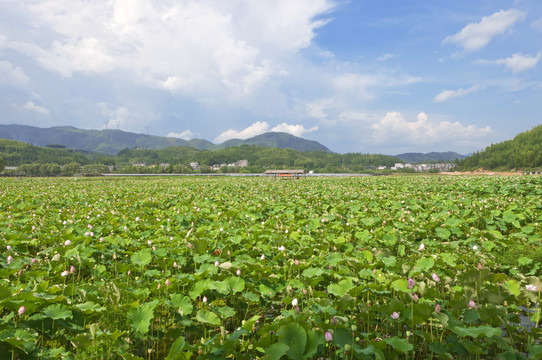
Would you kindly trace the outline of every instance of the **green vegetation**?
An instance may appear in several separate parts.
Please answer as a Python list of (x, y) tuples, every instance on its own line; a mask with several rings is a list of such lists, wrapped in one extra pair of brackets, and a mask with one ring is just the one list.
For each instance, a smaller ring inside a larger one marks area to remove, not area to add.
[(538, 359), (542, 353), (540, 324), (542, 206), (542, 177), (454, 177), (420, 176), (416, 177), (311, 178), (295, 181), (260, 178), (0, 179), (0, 354), (11, 359), (275, 359), (434, 359)]
[(118, 164), (128, 164), (141, 163), (158, 165), (168, 163), (173, 165), (166, 169), (153, 168), (147, 169), (140, 167), (139, 171), (176, 172), (173, 166), (177, 164), (188, 168), (190, 162), (195, 161), (199, 162), (201, 166), (206, 167), (216, 164), (227, 164), (244, 159), (248, 160), (249, 168), (229, 168), (228, 171), (239, 171), (261, 173), (270, 168), (278, 168), (293, 169), (298, 168), (320, 172), (367, 172), (369, 168), (381, 165), (392, 166), (399, 159), (383, 155), (359, 154), (338, 154), (322, 152), (300, 152), (295, 150), (255, 146), (243, 145), (235, 147), (229, 147), (221, 150), (211, 151), (198, 150), (186, 147), (174, 147), (158, 150), (126, 149), (120, 152), (116, 159)]
[[(393, 166), (399, 159), (383, 155), (357, 154), (337, 154), (326, 152), (302, 152), (294, 150), (250, 145), (245, 145), (212, 151), (200, 150), (190, 147), (169, 147), (157, 150), (139, 149), (124, 149), (115, 156), (109, 156), (53, 147), (40, 147), (10, 140), (0, 140), (0, 154), (8, 166), (18, 166), (17, 170), (5, 170), (4, 175), (25, 176), (42, 176), (71, 175), (81, 173), (75, 170), (84, 166), (93, 166), (109, 173), (109, 167), (97, 165), (112, 165), (119, 173), (194, 173), (190, 162), (198, 162), (200, 166), (199, 172), (211, 172), (210, 167), (216, 164), (229, 164), (241, 160), (248, 160), (249, 167), (224, 167), (219, 171), (230, 172), (263, 173), (268, 168), (301, 168), (318, 172), (367, 172), (379, 165)], [(60, 171), (52, 168), (52, 164), (61, 165)], [(95, 171), (86, 171), (82, 174), (93, 175)], [(69, 164), (73, 165), (64, 169)]]
[(25, 164), (43, 164), (54, 163), (58, 165), (63, 165), (72, 162), (77, 162), (81, 164), (87, 164), (91, 162), (95, 155), (69, 149), (64, 149), (52, 147), (39, 147), (17, 141), (0, 139), (0, 157), (3, 159), (6, 166), (19, 166)]
[(484, 150), (476, 153), (458, 162), (459, 168), (463, 170), (471, 170), (481, 168), (495, 170), (513, 170), (540, 169), (542, 166), (542, 124), (530, 130), (519, 134), (514, 139), (491, 145)]

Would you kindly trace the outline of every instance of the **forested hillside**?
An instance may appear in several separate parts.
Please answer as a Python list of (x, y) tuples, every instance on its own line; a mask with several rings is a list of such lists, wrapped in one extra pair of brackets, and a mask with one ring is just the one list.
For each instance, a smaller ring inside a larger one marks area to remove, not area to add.
[[(77, 173), (77, 167), (89, 168), (91, 164), (102, 165), (112, 165), (117, 172), (136, 173), (154, 173), (158, 172), (173, 173), (193, 172), (190, 162), (197, 162), (201, 165), (198, 171), (203, 172), (210, 171), (210, 167), (214, 165), (230, 164), (240, 160), (248, 160), (248, 167), (222, 167), (220, 171), (235, 172), (248, 172), (259, 173), (271, 168), (291, 169), (298, 168), (320, 172), (365, 172), (373, 167), (384, 165), (389, 167), (400, 160), (396, 158), (377, 154), (337, 154), (320, 151), (303, 152), (294, 150), (251, 145), (236, 146), (214, 151), (202, 150), (184, 146), (175, 146), (157, 150), (139, 149), (124, 149), (115, 156), (107, 156), (102, 154), (82, 152), (63, 148), (57, 144), (47, 147), (39, 147), (16, 141), (8, 140), (0, 140), (0, 157), (8, 167), (18, 167), (31, 175), (41, 175), (62, 174), (60, 170), (52, 165), (63, 166), (69, 164), (70, 171), (65, 173)], [(99, 167), (100, 171), (109, 171), (107, 167)], [(24, 175), (21, 171), (12, 171), (13, 174)], [(92, 169), (93, 174), (99, 170)]]
[(16, 141), (0, 139), (0, 158), (3, 159), (5, 166), (19, 166), (25, 164), (29, 164), (38, 163), (43, 164), (54, 163), (59, 165), (63, 165), (72, 162), (76, 162), (82, 165), (91, 163), (96, 156), (91, 156), (90, 154), (70, 149), (66, 149), (53, 147), (40, 147)]
[(135, 163), (156, 164), (179, 164), (188, 166), (190, 162), (198, 162), (203, 166), (211, 166), (215, 164), (228, 164), (243, 159), (248, 160), (249, 166), (245, 171), (256, 172), (262, 172), (266, 169), (273, 168), (299, 168), (324, 172), (353, 172), (366, 171), (368, 167), (374, 167), (380, 165), (391, 166), (400, 160), (398, 158), (377, 154), (337, 154), (320, 151), (302, 152), (290, 149), (284, 149), (250, 145), (244, 145), (235, 147), (229, 147), (221, 150), (211, 151), (199, 150), (187, 147), (174, 147), (158, 150), (126, 149), (120, 152), (116, 158), (117, 164), (131, 164)]
[(478, 169), (479, 168), (494, 170), (522, 170), (542, 167), (542, 124), (528, 131), (519, 134), (511, 140), (491, 145), (484, 150), (476, 153), (458, 162), (459, 169), (466, 170)]

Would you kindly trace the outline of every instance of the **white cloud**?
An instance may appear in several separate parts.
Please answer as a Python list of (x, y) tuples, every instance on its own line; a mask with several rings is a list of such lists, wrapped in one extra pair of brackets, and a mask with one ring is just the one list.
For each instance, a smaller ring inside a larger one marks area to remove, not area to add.
[(314, 126), (310, 128), (306, 129), (303, 125), (298, 124), (294, 125), (290, 125), (285, 123), (283, 123), (276, 126), (271, 129), (272, 132), (283, 132), (288, 133), (292, 135), (300, 137), (304, 135), (305, 133), (309, 133), (317, 131), (319, 127), (318, 126)]
[(457, 90), (444, 90), (434, 97), (434, 102), (442, 102), (450, 99), (453, 98), (464, 96), (472, 92), (477, 91), (480, 87), (477, 85), (473, 85), (473, 86), (467, 89), (463, 89), (461, 88)]
[(290, 58), (312, 43), (316, 29), (327, 23), (320, 18), (336, 5), (330, 0), (235, 1), (231, 2), (211, 0), (192, 1), (186, 0), (166, 0), (158, 2), (151, 0), (118, 0), (105, 2), (81, 0), (19, 0), (29, 25), (55, 35), (51, 42), (32, 43), (20, 41), (5, 41), (4, 46), (24, 53), (32, 57), (45, 68), (65, 76), (70, 76), (75, 73), (96, 74), (118, 71), (133, 75), (134, 80), (147, 85), (203, 100), (215, 98), (218, 94), (226, 98), (249, 96), (274, 77), (284, 76)]
[(534, 68), (542, 57), (542, 52), (540, 52), (535, 56), (525, 55), (518, 53), (514, 54), (510, 57), (497, 60), (493, 62), (496, 64), (504, 65), (515, 73), (525, 71)]
[(382, 55), (378, 58), (377, 57), (377, 61), (385, 61), (394, 57), (394, 54), (388, 53), (386, 53)]
[(374, 132), (373, 137), (376, 143), (392, 142), (399, 139), (402, 144), (433, 144), (444, 143), (451, 144), (464, 143), (478, 140), (493, 134), (493, 130), (489, 126), (481, 128), (474, 125), (469, 125), (465, 126), (458, 122), (442, 121), (435, 121), (429, 120), (428, 115), (422, 112), (417, 115), (416, 121), (409, 121), (399, 112), (389, 112), (378, 122), (373, 124), (371, 127)]
[(172, 137), (181, 139), (185, 140), (189, 140), (193, 138), (194, 134), (189, 130), (185, 130), (184, 132), (178, 133), (171, 132), (165, 136), (168, 137)]
[(531, 23), (531, 27), (538, 30), (542, 31), (542, 17), (536, 20)]
[(20, 67), (14, 67), (10, 62), (6, 61), (0, 61), (0, 85), (11, 86), (17, 88), (23, 88), (29, 84), (30, 80), (28, 77)]
[(514, 25), (517, 21), (521, 20), (525, 17), (525, 13), (515, 9), (511, 9), (506, 11), (501, 10), (489, 16), (484, 16), (479, 23), (470, 23), (457, 33), (447, 37), (443, 41), (443, 43), (452, 43), (462, 47), (467, 52), (479, 50), (487, 45), (495, 36), (503, 34)]
[(310, 128), (306, 129), (303, 125), (282, 123), (270, 129), (270, 125), (264, 121), (262, 122), (257, 122), (240, 131), (230, 129), (222, 133), (213, 140), (214, 143), (220, 143), (232, 139), (247, 139), (270, 131), (273, 132), (285, 132), (299, 137), (306, 133), (310, 133), (318, 130), (318, 126), (314, 126)]
[(266, 122), (256, 122), (244, 129), (245, 130), (238, 131), (231, 129), (224, 132), (218, 136), (212, 141), (215, 143), (221, 143), (228, 140), (233, 139), (247, 139), (267, 132), (269, 128), (269, 124)]
[(25, 110), (31, 111), (37, 113), (41, 115), (49, 115), (49, 110), (43, 107), (38, 105), (31, 101), (29, 101), (22, 105), (13, 105), (16, 107)]

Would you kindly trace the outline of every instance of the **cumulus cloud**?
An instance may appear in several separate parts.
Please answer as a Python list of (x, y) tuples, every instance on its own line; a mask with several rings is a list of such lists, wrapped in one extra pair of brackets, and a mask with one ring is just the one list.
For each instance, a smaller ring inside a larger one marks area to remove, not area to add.
[(240, 131), (234, 130), (235, 129), (230, 129), (224, 132), (218, 136), (212, 141), (215, 143), (221, 143), (228, 140), (233, 139), (245, 139), (262, 134), (268, 131), (270, 125), (266, 122), (257, 122)]
[(189, 140), (193, 138), (194, 134), (189, 130), (182, 131), (184, 132), (178, 133), (170, 132), (170, 133), (166, 135), (166, 137), (170, 137), (177, 138), (185, 140)]
[(526, 13), (513, 9), (505, 11), (501, 10), (489, 16), (483, 17), (481, 21), (477, 23), (470, 23), (457, 33), (446, 37), (442, 42), (455, 44), (463, 48), (467, 52), (475, 51), (484, 47), (496, 36), (503, 34), (513, 26), (516, 22), (525, 18)]
[(508, 68), (513, 72), (516, 73), (528, 70), (534, 68), (542, 57), (542, 52), (540, 52), (535, 56), (525, 55), (518, 53), (514, 54), (510, 57), (496, 60), (493, 63), (506, 66)]
[(304, 135), (306, 133), (310, 133), (318, 130), (319, 126), (314, 126), (310, 128), (306, 129), (303, 125), (298, 124), (294, 125), (290, 125), (285, 123), (283, 123), (276, 126), (271, 129), (272, 132), (283, 132), (288, 133), (292, 135), (300, 137)]
[(36, 104), (32, 101), (29, 101), (22, 105), (13, 105), (16, 107), (20, 109), (31, 111), (41, 115), (49, 115), (49, 110), (43, 107)]
[(47, 69), (68, 77), (75, 73), (96, 74), (118, 71), (133, 74), (134, 80), (149, 86), (197, 98), (209, 99), (218, 94), (225, 96), (248, 96), (267, 83), (272, 77), (285, 75), (285, 60), (311, 44), (317, 29), (327, 23), (322, 17), (336, 5), (330, 0), (287, 0), (248, 2), (165, 0), (158, 3), (152, 0), (119, 0), (104, 2), (80, 0), (20, 0), (19, 4), (24, 10), (28, 24), (56, 35), (49, 44), (6, 40), (3, 45), (26, 54)]
[(6, 61), (0, 61), (0, 85), (4, 85), (13, 87), (18, 88), (24, 88), (30, 82), (29, 78), (20, 67), (14, 67), (10, 62)]
[(464, 96), (468, 94), (478, 90), (480, 87), (477, 85), (473, 85), (473, 86), (467, 89), (463, 89), (461, 88), (457, 90), (444, 90), (434, 97), (434, 102), (442, 102), (450, 99), (453, 98)]
[(465, 126), (459, 122), (441, 121), (431, 121), (426, 113), (419, 113), (415, 121), (409, 121), (399, 112), (389, 112), (378, 122), (373, 124), (371, 127), (374, 132), (372, 137), (377, 143), (389, 142), (399, 138), (403, 144), (432, 144), (443, 143), (453, 144), (459, 142), (465, 143), (465, 142), (478, 140), (493, 134), (493, 130), (489, 126), (481, 128), (474, 125), (469, 125)]
[(229, 129), (218, 136), (212, 141), (215, 143), (220, 143), (232, 139), (247, 139), (270, 131), (273, 132), (285, 132), (297, 136), (302, 136), (303, 134), (313, 132), (318, 130), (318, 126), (314, 126), (308, 129), (307, 129), (302, 125), (298, 124), (292, 125), (285, 123), (280, 124), (270, 129), (270, 125), (264, 121), (262, 122), (257, 122), (240, 131)]

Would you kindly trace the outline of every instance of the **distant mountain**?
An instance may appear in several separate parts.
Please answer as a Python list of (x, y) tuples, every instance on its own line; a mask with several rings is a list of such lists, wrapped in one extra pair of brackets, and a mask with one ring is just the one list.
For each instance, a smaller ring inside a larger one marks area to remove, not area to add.
[(172, 146), (186, 146), (206, 150), (218, 150), (228, 147), (246, 144), (282, 148), (287, 148), (302, 151), (318, 151), (331, 152), (329, 149), (315, 141), (306, 140), (286, 133), (267, 133), (245, 140), (233, 139), (218, 145), (204, 139), (185, 140), (176, 138), (139, 134), (112, 129), (98, 130), (84, 130), (69, 126), (44, 128), (22, 125), (0, 125), (0, 139), (6, 139), (20, 141), (38, 146), (57, 145), (62, 145), (67, 148), (113, 155), (126, 148), (155, 149), (161, 149)]
[(431, 152), (429, 153), (405, 153), (396, 155), (394, 156), (400, 159), (406, 163), (412, 163), (435, 162), (454, 162), (456, 159), (461, 160), (467, 156), (454, 152)]
[(235, 139), (229, 140), (219, 145), (218, 148), (224, 148), (243, 145), (253, 145), (295, 150), (304, 152), (309, 151), (321, 151), (330, 153), (331, 151), (326, 147), (317, 142), (300, 138), (287, 133), (279, 132), (268, 132), (245, 140)]
[(67, 148), (114, 155), (124, 148), (135, 148), (158, 149), (170, 146), (191, 146), (186, 140), (174, 138), (131, 133), (113, 129), (97, 130), (84, 130), (69, 126), (59, 127), (43, 128), (21, 125), (0, 125), (0, 138), (20, 141), (38, 146), (54, 145), (63, 145)]
[(517, 135), (511, 140), (509, 140), (488, 146), (483, 151), (477, 152), (459, 162), (459, 169), (468, 170), (483, 168), (489, 170), (521, 170), (525, 169), (542, 168), (542, 125), (538, 125), (532, 129), (521, 133)]

